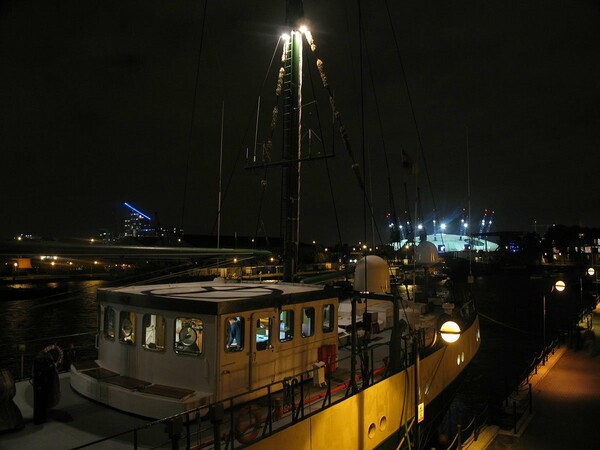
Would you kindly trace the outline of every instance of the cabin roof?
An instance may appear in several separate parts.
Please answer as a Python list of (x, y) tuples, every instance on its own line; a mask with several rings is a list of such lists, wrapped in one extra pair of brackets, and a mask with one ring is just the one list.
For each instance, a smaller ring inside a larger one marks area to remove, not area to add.
[(215, 315), (231, 313), (270, 307), (281, 307), (287, 305), (307, 302), (340, 296), (340, 290), (332, 287), (283, 283), (258, 283), (230, 282), (223, 280), (216, 281), (170, 284), (147, 285), (115, 288), (104, 288), (98, 289), (98, 301), (116, 303), (154, 310), (166, 310), (181, 311)]

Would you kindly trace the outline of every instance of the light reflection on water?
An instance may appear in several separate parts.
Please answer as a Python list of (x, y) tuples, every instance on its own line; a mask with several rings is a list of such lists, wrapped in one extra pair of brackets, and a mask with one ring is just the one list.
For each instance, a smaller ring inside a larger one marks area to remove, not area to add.
[[(25, 359), (29, 361), (41, 350), (61, 336), (83, 333), (95, 333), (97, 328), (96, 290), (100, 287), (106, 285), (106, 281), (88, 280), (83, 282), (21, 283), (0, 286), (0, 367), (8, 367), (15, 370), (19, 365), (20, 355), (17, 345), (26, 344)], [(71, 338), (57, 342), (65, 351), (71, 342), (78, 348), (85, 343), (88, 347), (94, 336), (83, 338)]]

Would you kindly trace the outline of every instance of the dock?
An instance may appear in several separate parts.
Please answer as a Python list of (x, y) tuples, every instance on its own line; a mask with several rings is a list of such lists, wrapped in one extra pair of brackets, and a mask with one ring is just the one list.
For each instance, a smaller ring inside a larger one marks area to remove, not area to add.
[(532, 387), (532, 408), (523, 415), (516, 426), (516, 433), (512, 430), (506, 430), (494, 425), (488, 425), (481, 431), (476, 442), (472, 439), (463, 445), (463, 449), (474, 450), (593, 450), (598, 448), (596, 429), (600, 412), (600, 306), (592, 311), (592, 326), (590, 338), (585, 340), (581, 348), (571, 348), (564, 346), (554, 353), (530, 380)]

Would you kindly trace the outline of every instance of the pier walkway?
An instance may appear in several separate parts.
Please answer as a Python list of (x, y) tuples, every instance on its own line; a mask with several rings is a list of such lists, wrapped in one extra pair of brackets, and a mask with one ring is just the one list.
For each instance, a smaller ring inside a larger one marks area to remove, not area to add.
[(487, 426), (481, 433), (477, 441), (466, 443), (462, 449), (475, 450), (594, 450), (599, 448), (597, 432), (600, 414), (600, 305), (592, 313), (592, 325), (593, 339), (587, 340), (581, 349), (561, 347), (531, 380), (533, 393), (532, 412), (526, 413), (517, 425), (517, 433), (494, 426)]

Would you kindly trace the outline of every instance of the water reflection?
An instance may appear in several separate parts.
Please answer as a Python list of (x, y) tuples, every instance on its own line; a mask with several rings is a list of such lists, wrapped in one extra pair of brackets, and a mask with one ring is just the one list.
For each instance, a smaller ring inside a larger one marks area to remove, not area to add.
[[(56, 282), (35, 284), (31, 283), (17, 283), (0, 287), (0, 367), (7, 367), (19, 372), (22, 358), (29, 361), (48, 344), (57, 343), (67, 350), (73, 343), (76, 347), (87, 346), (93, 351), (93, 336), (97, 328), (96, 290), (100, 287), (105, 286), (108, 282), (96, 280), (88, 280), (81, 282)], [(19, 349), (19, 344), (25, 345), (25, 355)], [(61, 340), (57, 338), (66, 335), (70, 337)]]

